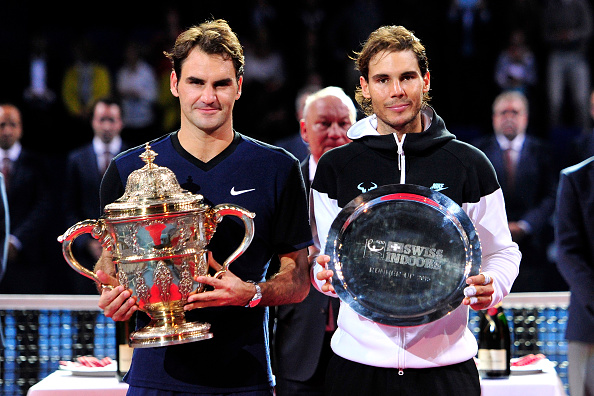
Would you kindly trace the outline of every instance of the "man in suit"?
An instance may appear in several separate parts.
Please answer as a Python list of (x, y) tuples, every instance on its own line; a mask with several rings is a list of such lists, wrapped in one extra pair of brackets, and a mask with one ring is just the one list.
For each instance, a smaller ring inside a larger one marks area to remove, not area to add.
[(504, 195), (509, 227), (513, 239), (519, 246), (522, 253), (522, 259), (519, 274), (513, 285), (512, 291), (539, 291), (562, 290), (567, 286), (557, 283), (559, 277), (554, 265), (547, 258), (547, 247), (552, 241), (552, 231), (551, 218), (555, 203), (556, 173), (549, 148), (544, 142), (526, 133), (528, 122), (528, 101), (522, 93), (514, 91), (501, 93), (494, 101), (492, 119), (494, 135), (479, 141), (475, 146), (484, 152), (493, 164)]
[(558, 253), (557, 264), (559, 270), (569, 285), (571, 295), (566, 335), (568, 341), (569, 375), (569, 383), (572, 396), (581, 396), (594, 395), (594, 287), (594, 243), (594, 224), (592, 220), (594, 216), (594, 156), (582, 162), (566, 169), (561, 172), (557, 197), (555, 223), (555, 238)]
[[(52, 169), (40, 153), (35, 153), (22, 146), (23, 127), (21, 112), (14, 104), (0, 104), (0, 168), (3, 174), (7, 193), (10, 222), (6, 269), (4, 276), (0, 283), (0, 294), (44, 294), (55, 293), (54, 287), (60, 287), (63, 283), (62, 273), (55, 266), (51, 259), (51, 247), (57, 248), (55, 241), (55, 234), (51, 232), (53, 210), (51, 197), (54, 195), (49, 183), (50, 177), (48, 170)], [(17, 326), (17, 347), (20, 352), (16, 376), (24, 380), (20, 386), (20, 390), (25, 393), (30, 385), (38, 381), (39, 363), (36, 350), (30, 347), (37, 344), (37, 315), (33, 312), (27, 320), (27, 326)]]
[[(67, 182), (65, 186), (63, 199), (66, 216), (67, 227), (86, 219), (96, 219), (101, 215), (99, 199), (99, 190), (102, 177), (112, 158), (128, 147), (122, 141), (120, 134), (123, 128), (123, 122), (121, 106), (116, 100), (109, 98), (103, 98), (96, 101), (92, 108), (91, 124), (94, 135), (92, 142), (74, 150), (69, 154), (67, 164)], [(75, 247), (75, 255), (82, 265), (91, 270), (101, 254), (102, 248), (100, 242), (85, 234)], [(71, 292), (75, 294), (96, 294), (95, 284), (72, 270), (71, 277)]]
[(20, 110), (12, 104), (0, 104), (0, 166), (5, 179), (11, 223), (8, 248), (7, 269), (4, 278), (0, 284), (0, 293), (12, 294), (45, 293), (51, 292), (52, 282), (59, 280), (52, 278), (52, 271), (44, 260), (44, 255), (48, 246), (44, 243), (47, 239), (45, 233), (51, 220), (49, 216), (52, 211), (47, 162), (43, 160), (41, 155), (27, 150), (21, 143), (23, 132), (22, 119)]
[[(302, 303), (279, 306), (277, 312), (277, 321), (274, 341), (275, 373), (277, 379), (276, 396), (305, 395), (323, 395), (324, 379), (328, 361), (331, 355), (330, 340), (336, 326), (339, 304), (338, 299), (331, 298), (316, 291), (312, 287), (308, 296)], [(308, 194), (316, 169), (317, 163), (322, 154), (331, 149), (350, 142), (346, 134), (348, 129), (356, 120), (356, 109), (352, 101), (339, 87), (327, 87), (309, 95), (306, 100), (300, 125), (301, 138), (310, 146), (310, 154), (304, 161), (301, 167)], [(310, 251), (310, 263), (320, 250), (318, 246)]]

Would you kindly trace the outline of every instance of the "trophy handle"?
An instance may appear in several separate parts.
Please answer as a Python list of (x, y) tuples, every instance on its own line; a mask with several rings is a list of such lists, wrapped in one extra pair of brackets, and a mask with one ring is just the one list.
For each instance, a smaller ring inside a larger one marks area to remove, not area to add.
[(71, 227), (62, 235), (58, 237), (58, 242), (62, 243), (62, 247), (63, 255), (67, 263), (76, 271), (82, 275), (87, 277), (97, 282), (101, 283), (96, 274), (81, 265), (73, 255), (71, 246), (73, 241), (79, 236), (86, 233), (90, 233), (95, 239), (101, 238), (103, 231), (103, 220), (89, 220), (89, 219), (77, 223)]
[(253, 218), (255, 217), (255, 213), (247, 211), (247, 210), (238, 206), (227, 204), (221, 204), (213, 207), (213, 213), (215, 220), (217, 223), (221, 220), (223, 216), (229, 215), (238, 217), (243, 221), (245, 228), (245, 234), (241, 243), (237, 249), (224, 261), (222, 269), (215, 273), (214, 277), (218, 278), (226, 272), (230, 263), (231, 263), (245, 252), (253, 239), (254, 233), (254, 223)]

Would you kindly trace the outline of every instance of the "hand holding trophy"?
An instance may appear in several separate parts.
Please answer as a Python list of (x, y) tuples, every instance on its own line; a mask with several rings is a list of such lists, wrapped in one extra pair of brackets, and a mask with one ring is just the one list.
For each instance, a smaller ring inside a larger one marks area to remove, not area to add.
[(117, 270), (116, 276), (120, 285), (131, 290), (137, 301), (138, 308), (149, 315), (151, 323), (130, 335), (130, 346), (141, 348), (179, 344), (211, 338), (209, 323), (186, 322), (184, 314), (184, 306), (190, 293), (204, 291), (204, 285), (195, 281), (196, 277), (207, 275), (208, 269), (206, 247), (216, 230), (217, 224), (227, 215), (239, 217), (245, 225), (245, 235), (240, 245), (224, 262), (221, 269), (213, 277), (219, 277), (226, 272), (229, 265), (247, 249), (254, 235), (254, 214), (240, 207), (229, 204), (222, 204), (211, 207), (204, 203), (201, 195), (191, 193), (181, 188), (174, 174), (170, 169), (153, 164), (156, 154), (147, 143), (145, 152), (141, 156), (146, 166), (131, 173), (128, 178), (124, 195), (104, 208), (104, 214), (99, 220), (84, 220), (71, 227), (57, 239), (62, 245), (65, 260), (74, 270), (87, 277), (101, 283), (96, 273), (83, 267), (73, 255), (71, 245), (78, 236), (89, 232), (95, 239), (100, 240), (103, 247), (110, 251)]

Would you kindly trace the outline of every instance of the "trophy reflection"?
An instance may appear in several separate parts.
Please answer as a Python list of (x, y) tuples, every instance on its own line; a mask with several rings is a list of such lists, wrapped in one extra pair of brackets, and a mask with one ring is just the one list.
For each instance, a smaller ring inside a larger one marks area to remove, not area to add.
[(84, 220), (71, 227), (57, 239), (62, 245), (65, 260), (77, 272), (98, 282), (97, 275), (80, 264), (72, 254), (72, 243), (80, 235), (89, 233), (111, 252), (118, 282), (136, 296), (139, 309), (147, 313), (152, 321), (146, 326), (130, 335), (130, 346), (141, 348), (179, 344), (211, 338), (210, 324), (186, 321), (183, 307), (191, 293), (204, 291), (204, 285), (195, 281), (196, 276), (207, 275), (208, 269), (206, 247), (216, 230), (217, 224), (227, 215), (239, 217), (245, 226), (245, 235), (239, 246), (223, 263), (223, 268), (212, 276), (219, 277), (227, 270), (229, 264), (246, 251), (254, 235), (254, 214), (238, 206), (227, 204), (222, 204), (212, 207), (204, 203), (201, 195), (191, 193), (181, 188), (173, 172), (168, 168), (155, 165), (154, 160), (157, 155), (147, 143), (146, 149), (141, 156), (145, 164), (142, 168), (134, 171), (128, 177), (124, 195), (104, 208), (104, 214), (99, 220)]

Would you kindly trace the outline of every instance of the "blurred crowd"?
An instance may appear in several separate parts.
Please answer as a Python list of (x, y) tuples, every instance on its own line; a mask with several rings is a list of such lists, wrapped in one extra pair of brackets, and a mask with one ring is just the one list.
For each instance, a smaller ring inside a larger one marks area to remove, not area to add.
[[(41, 203), (28, 221), (36, 237), (29, 248), (28, 269), (38, 271), (34, 281), (22, 278), (22, 284), (7, 286), (7, 279), (0, 284), (0, 292), (45, 293), (90, 293), (89, 287), (76, 284), (93, 282), (73, 273), (64, 261), (56, 238), (75, 221), (85, 220), (71, 215), (71, 174), (68, 161), (74, 151), (90, 144), (97, 132), (93, 125), (93, 106), (99, 98), (115, 98), (121, 108), (121, 139), (129, 145), (137, 145), (179, 128), (179, 104), (169, 91), (170, 64), (162, 52), (170, 50), (178, 34), (186, 28), (210, 18), (226, 18), (244, 46), (246, 65), (242, 97), (235, 106), (234, 126), (237, 131), (265, 142), (283, 144), (298, 134), (301, 94), (330, 85), (341, 87), (351, 97), (359, 80), (350, 58), (373, 29), (386, 24), (404, 25), (418, 35), (427, 47), (432, 81), (432, 104), (448, 123), (447, 128), (460, 139), (479, 145), (494, 134), (494, 97), (509, 90), (522, 93), (526, 99), (526, 133), (548, 149), (545, 168), (535, 168), (530, 180), (540, 174), (546, 185), (527, 201), (521, 194), (516, 198), (532, 208), (547, 202), (538, 243), (538, 260), (555, 261), (550, 222), (552, 215), (551, 196), (560, 168), (575, 163), (588, 152), (575, 140), (593, 133), (590, 106), (592, 53), (592, 0), (449, 0), (384, 2), (377, 0), (300, 0), (288, 2), (265, 0), (211, 4), (177, 2), (120, 4), (110, 0), (66, 10), (27, 1), (6, 3), (0, 16), (0, 47), (5, 58), (0, 64), (0, 103), (12, 103), (21, 111), (22, 135), (18, 140), (40, 166), (31, 174), (20, 194), (36, 194)], [(553, 282), (546, 289), (563, 290), (565, 285)], [(23, 195), (12, 200), (25, 201)], [(98, 207), (94, 218), (101, 215)]]

